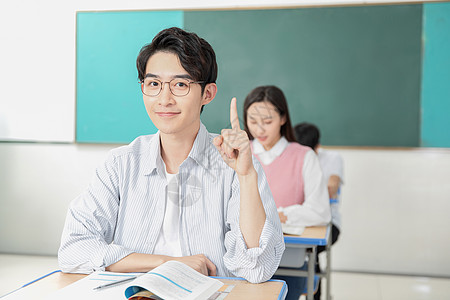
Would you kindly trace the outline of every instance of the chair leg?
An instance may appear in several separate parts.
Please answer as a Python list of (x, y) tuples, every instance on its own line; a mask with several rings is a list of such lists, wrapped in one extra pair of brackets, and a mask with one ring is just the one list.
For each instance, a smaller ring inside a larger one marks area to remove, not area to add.
[(316, 252), (316, 247), (312, 247), (309, 253), (308, 254), (309, 258), (308, 259), (308, 276), (307, 289), (308, 293), (307, 296), (307, 300), (313, 300), (314, 298), (314, 278), (315, 272)]

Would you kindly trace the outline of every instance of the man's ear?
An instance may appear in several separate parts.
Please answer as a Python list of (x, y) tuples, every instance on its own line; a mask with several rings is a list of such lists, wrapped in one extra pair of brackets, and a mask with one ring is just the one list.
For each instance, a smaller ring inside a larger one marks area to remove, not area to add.
[(214, 83), (208, 83), (205, 87), (202, 98), (202, 105), (205, 105), (209, 103), (215, 98), (217, 91), (217, 85)]

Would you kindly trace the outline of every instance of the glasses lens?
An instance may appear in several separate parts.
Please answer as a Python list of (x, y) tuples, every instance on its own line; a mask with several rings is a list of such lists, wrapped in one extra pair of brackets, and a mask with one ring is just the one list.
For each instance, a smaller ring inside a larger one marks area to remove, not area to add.
[(172, 93), (176, 96), (183, 96), (188, 94), (189, 92), (190, 86), (190, 82), (186, 79), (176, 78), (170, 81), (170, 88)]
[(142, 92), (146, 95), (150, 96), (154, 96), (158, 95), (161, 89), (162, 83), (158, 80), (150, 78), (145, 78), (142, 85)]

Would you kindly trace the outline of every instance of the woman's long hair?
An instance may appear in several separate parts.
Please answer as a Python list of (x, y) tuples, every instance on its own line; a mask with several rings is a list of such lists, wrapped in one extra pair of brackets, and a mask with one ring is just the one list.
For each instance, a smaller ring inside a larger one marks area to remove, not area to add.
[(280, 116), (281, 117), (285, 117), (286, 121), (280, 128), (280, 134), (286, 138), (290, 142), (296, 142), (291, 123), (290, 118), (287, 102), (283, 92), (278, 87), (274, 86), (259, 86), (252, 90), (247, 96), (244, 103), (244, 129), (247, 133), (250, 140), (254, 139), (249, 130), (247, 124), (247, 113), (249, 108), (253, 103), (266, 101), (271, 103), (276, 109)]

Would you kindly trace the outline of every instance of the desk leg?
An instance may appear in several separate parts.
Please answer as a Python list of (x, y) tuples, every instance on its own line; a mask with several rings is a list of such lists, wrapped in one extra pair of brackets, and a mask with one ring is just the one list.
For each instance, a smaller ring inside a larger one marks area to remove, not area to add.
[(326, 280), (326, 300), (331, 300), (331, 285), (330, 281), (331, 273), (331, 239), (330, 239), (327, 244), (326, 249), (326, 272), (325, 276)]
[(315, 271), (316, 251), (316, 246), (315, 246), (311, 248), (311, 250), (308, 261), (308, 267), (307, 288), (307, 300), (313, 300), (314, 298), (314, 279)]

